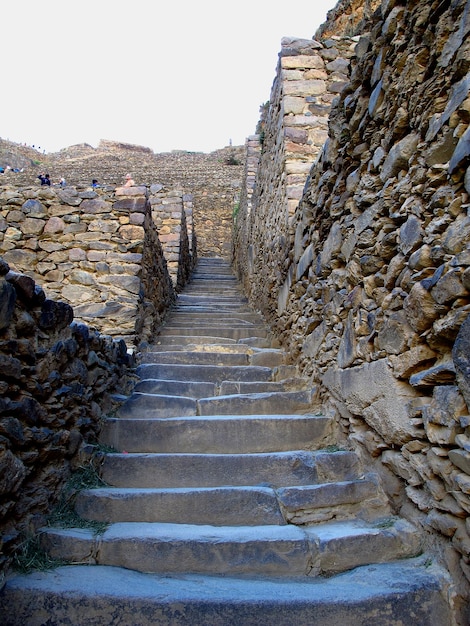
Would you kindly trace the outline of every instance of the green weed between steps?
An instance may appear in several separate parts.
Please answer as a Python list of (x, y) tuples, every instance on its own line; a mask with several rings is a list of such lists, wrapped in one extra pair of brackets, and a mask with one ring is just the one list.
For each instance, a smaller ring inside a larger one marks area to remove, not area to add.
[(108, 523), (88, 520), (81, 518), (75, 511), (75, 501), (79, 492), (86, 489), (93, 489), (108, 486), (100, 477), (93, 463), (89, 462), (72, 473), (62, 492), (57, 505), (48, 518), (48, 526), (67, 528), (84, 528), (92, 530), (96, 534), (101, 534), (107, 529)]
[(40, 534), (32, 536), (25, 537), (16, 550), (12, 562), (12, 568), (17, 572), (25, 574), (35, 571), (47, 571), (66, 564), (66, 562), (51, 558), (43, 549), (40, 542)]
[[(62, 491), (57, 505), (50, 515), (47, 520), (47, 526), (59, 528), (75, 528), (88, 529), (96, 535), (103, 534), (108, 526), (108, 523), (83, 519), (75, 511), (75, 502), (77, 495), (81, 490), (97, 488), (107, 486), (105, 482), (101, 479), (94, 465), (90, 462), (73, 472)], [(34, 571), (47, 571), (68, 563), (62, 560), (52, 559), (41, 546), (41, 531), (35, 535), (25, 536), (13, 555), (12, 565), (13, 569), (21, 573), (28, 573)]]

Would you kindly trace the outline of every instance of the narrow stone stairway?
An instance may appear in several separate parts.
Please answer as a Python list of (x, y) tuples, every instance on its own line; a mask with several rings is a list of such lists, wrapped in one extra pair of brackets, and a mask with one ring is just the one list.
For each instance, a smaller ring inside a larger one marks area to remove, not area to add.
[(413, 524), (392, 516), (376, 475), (367, 472), (353, 451), (337, 448), (336, 425), (315, 406), (315, 390), (289, 365), (260, 316), (249, 307), (226, 260), (200, 259), (190, 283), (179, 296), (174, 311), (151, 348), (140, 358), (135, 389), (116, 415), (105, 420), (101, 441), (115, 451), (106, 453), (102, 467), (103, 487), (80, 492), (75, 504), (81, 518), (108, 523), (105, 531), (97, 536), (89, 529), (44, 527), (41, 542), (51, 556), (71, 563), (50, 572), (39, 572), (10, 579), (0, 597), (0, 611), (5, 626), (44, 625), (279, 626), (388, 625), (441, 626), (450, 623), (445, 595), (446, 577), (428, 555), (422, 553), (421, 539)]

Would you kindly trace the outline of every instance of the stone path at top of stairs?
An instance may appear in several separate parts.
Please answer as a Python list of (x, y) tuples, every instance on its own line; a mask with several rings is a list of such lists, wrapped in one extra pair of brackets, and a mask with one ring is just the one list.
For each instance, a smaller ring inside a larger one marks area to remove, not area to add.
[(137, 372), (139, 382), (116, 416), (106, 420), (101, 442), (117, 450), (105, 455), (101, 476), (107, 486), (80, 492), (75, 507), (81, 518), (109, 523), (103, 535), (84, 529), (43, 528), (42, 544), (51, 556), (73, 563), (53, 571), (12, 578), (0, 598), (5, 626), (22, 624), (217, 625), (313, 625), (406, 624), (438, 626), (448, 623), (444, 573), (421, 551), (421, 542), (415, 526), (391, 514), (376, 476), (365, 471), (354, 452), (337, 449), (334, 422), (316, 410), (314, 389), (288, 364), (261, 317), (248, 306), (228, 263), (220, 259), (201, 259), (189, 285), (179, 297), (174, 311), (151, 348), (143, 354)]

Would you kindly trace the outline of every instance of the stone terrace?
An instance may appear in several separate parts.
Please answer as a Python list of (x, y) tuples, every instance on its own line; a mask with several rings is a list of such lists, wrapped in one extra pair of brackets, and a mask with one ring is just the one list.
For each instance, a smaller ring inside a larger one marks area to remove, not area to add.
[(94, 178), (102, 185), (116, 187), (122, 184), (126, 173), (130, 171), (137, 185), (161, 184), (168, 189), (178, 188), (193, 195), (195, 228), (198, 235), (198, 252), (201, 256), (214, 255), (229, 256), (233, 209), (238, 199), (240, 184), (243, 174), (245, 155), (244, 147), (226, 147), (209, 154), (183, 151), (155, 154), (150, 148), (124, 143), (103, 140), (96, 149), (86, 144), (75, 145), (56, 153), (42, 154), (36, 150), (0, 139), (0, 165), (8, 164), (15, 168), (24, 168), (24, 172), (6, 172), (0, 181), (17, 186), (28, 186), (36, 183), (38, 174), (46, 170), (50, 173), (53, 183), (57, 183), (63, 175), (69, 185), (80, 187), (89, 186)]

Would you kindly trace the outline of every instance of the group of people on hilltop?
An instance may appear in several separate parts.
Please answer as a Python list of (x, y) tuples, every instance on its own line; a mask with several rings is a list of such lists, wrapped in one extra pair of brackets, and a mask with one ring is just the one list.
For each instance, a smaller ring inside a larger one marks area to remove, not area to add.
[(24, 168), (12, 168), (11, 166), (7, 165), (5, 166), (0, 166), (0, 173), (2, 174), (8, 171), (10, 171), (16, 173), (23, 172), (24, 170)]
[[(42, 173), (37, 177), (41, 182), (41, 186), (45, 185), (46, 186), (51, 186), (52, 182), (49, 173)], [(135, 185), (135, 182), (130, 174), (126, 174), (125, 179), (124, 187), (130, 187)], [(61, 177), (58, 184), (61, 188), (66, 186), (66, 181), (64, 177)], [(91, 184), (92, 188), (96, 188), (100, 186), (97, 179), (93, 179)]]

